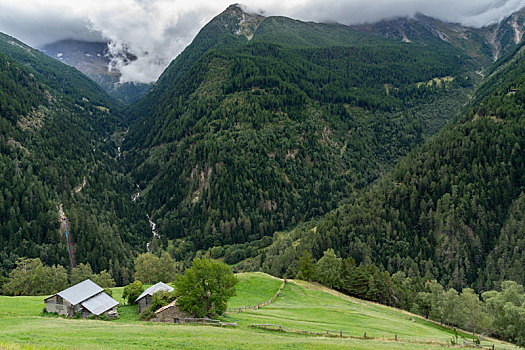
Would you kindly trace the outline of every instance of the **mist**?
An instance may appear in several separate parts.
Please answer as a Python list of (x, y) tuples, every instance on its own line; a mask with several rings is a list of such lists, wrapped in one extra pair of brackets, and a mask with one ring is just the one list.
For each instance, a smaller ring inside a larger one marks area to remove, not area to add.
[[(36, 48), (63, 39), (74, 39), (92, 41), (108, 41), (113, 65), (122, 73), (121, 82), (153, 82), (179, 53), (186, 47), (205, 24), (231, 4), (231, 1), (221, 0), (183, 1), (175, 0), (69, 0), (1, 0), (0, 5), (0, 31), (13, 36)], [(249, 11), (270, 15), (282, 15), (302, 20), (322, 22), (338, 22), (344, 24), (357, 24), (391, 18), (410, 16), (420, 13), (446, 21), (474, 27), (480, 27), (499, 22), (525, 6), (525, 0), (332, 0), (266, 0), (246, 0), (242, 3)], [(126, 65), (117, 54), (125, 49), (136, 56), (137, 60)]]

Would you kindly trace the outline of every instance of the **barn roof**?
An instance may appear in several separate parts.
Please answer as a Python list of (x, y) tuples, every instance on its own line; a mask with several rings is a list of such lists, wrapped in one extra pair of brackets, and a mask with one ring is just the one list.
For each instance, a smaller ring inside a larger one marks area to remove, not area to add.
[(156, 292), (165, 290), (166, 291), (171, 292), (175, 289), (170, 286), (162, 282), (160, 282), (145, 290), (135, 301), (136, 302), (147, 295), (152, 295)]
[(106, 293), (101, 293), (81, 303), (81, 305), (93, 314), (97, 316), (120, 304)]
[(77, 284), (56, 294), (58, 295), (73, 305), (76, 305), (92, 297), (97, 294), (101, 293), (104, 289), (88, 279), (84, 281)]
[(155, 313), (159, 313), (165, 310), (175, 306), (176, 302), (176, 300), (175, 300), (170, 303), (160, 308), (156, 311), (155, 312)]

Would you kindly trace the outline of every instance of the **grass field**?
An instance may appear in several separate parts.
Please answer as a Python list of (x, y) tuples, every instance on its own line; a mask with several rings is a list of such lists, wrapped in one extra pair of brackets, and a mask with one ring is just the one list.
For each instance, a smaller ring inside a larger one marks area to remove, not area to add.
[[(212, 326), (161, 324), (137, 321), (136, 305), (123, 305), (119, 307), (120, 319), (113, 321), (79, 320), (45, 316), (41, 314), (44, 305), (42, 297), (0, 297), (0, 349), (209, 349), (384, 349), (430, 349), (446, 347), (453, 334), (451, 331), (438, 325), (397, 310), (351, 298), (317, 285), (299, 281), (289, 281), (280, 297), (272, 304), (258, 310), (248, 311), (237, 314), (228, 314), (222, 318), (230, 322), (237, 322), (239, 327), (220, 328)], [(253, 305), (272, 298), (282, 282), (270, 276), (259, 273), (239, 274), (238, 294), (230, 301), (229, 306), (234, 307)], [(366, 330), (369, 340), (315, 336), (273, 331), (249, 327), (252, 323), (264, 323), (279, 324), (291, 329), (317, 331), (342, 330), (353, 336), (362, 336)], [(496, 342), (496, 349), (515, 349), (512, 345)], [(121, 302), (122, 288), (115, 288), (112, 295)], [(400, 341), (392, 341), (396, 333)], [(493, 342), (485, 342), (486, 347)]]

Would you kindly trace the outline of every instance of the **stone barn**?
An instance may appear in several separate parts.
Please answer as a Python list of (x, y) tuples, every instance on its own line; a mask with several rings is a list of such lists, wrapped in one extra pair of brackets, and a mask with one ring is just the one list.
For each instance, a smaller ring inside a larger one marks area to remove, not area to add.
[(152, 297), (155, 292), (162, 291), (167, 291), (171, 293), (174, 289), (168, 285), (162, 282), (160, 282), (145, 290), (135, 301), (135, 303), (138, 303), (138, 312), (140, 313), (141, 312), (148, 307), (152, 305)]
[(74, 317), (78, 312), (83, 317), (88, 317), (92, 315), (99, 316), (103, 314), (109, 317), (118, 317), (117, 308), (118, 302), (105, 293), (103, 288), (88, 279), (71, 287), (44, 299), (46, 306), (46, 312), (55, 313), (69, 317)]
[(185, 317), (187, 317), (186, 313), (180, 310), (176, 303), (176, 299), (169, 304), (155, 311), (155, 317), (152, 321), (159, 322), (180, 323), (184, 323)]

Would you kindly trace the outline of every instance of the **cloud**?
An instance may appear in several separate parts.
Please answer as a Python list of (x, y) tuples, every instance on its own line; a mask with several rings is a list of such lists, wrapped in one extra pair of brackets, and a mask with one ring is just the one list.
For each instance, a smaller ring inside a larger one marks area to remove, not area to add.
[[(121, 71), (123, 81), (154, 82), (169, 63), (190, 43), (202, 26), (231, 4), (232, 0), (36, 0), (0, 0), (0, 30), (36, 47), (59, 40), (69, 38), (93, 41), (105, 40), (110, 42), (109, 49), (113, 57), (112, 66)], [(394, 17), (411, 16), (418, 12), (447, 21), (460, 23), (470, 26), (479, 27), (497, 22), (525, 6), (525, 0), (320, 0), (240, 0), (249, 10), (270, 15), (283, 15), (302, 20), (339, 22), (346, 24), (356, 24)], [(138, 58), (130, 63), (121, 58), (124, 48)]]

